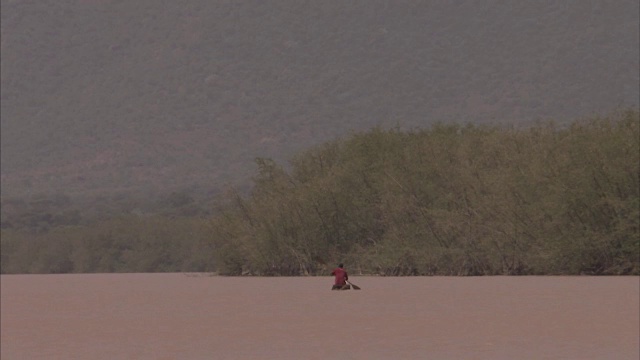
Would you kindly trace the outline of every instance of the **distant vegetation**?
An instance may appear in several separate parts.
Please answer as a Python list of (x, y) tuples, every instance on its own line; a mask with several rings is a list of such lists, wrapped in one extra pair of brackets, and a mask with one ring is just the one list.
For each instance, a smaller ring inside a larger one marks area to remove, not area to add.
[(2, 204), (18, 210), (2, 218), (1, 273), (216, 271), (222, 274), (282, 275), (327, 274), (327, 267), (342, 260), (353, 273), (395, 275), (640, 274), (640, 115), (634, 110), (559, 126), (545, 121), (524, 129), (493, 126), (435, 125), (428, 129), (410, 131), (375, 129), (321, 145), (297, 155), (286, 168), (267, 158), (257, 158), (258, 169), (250, 195), (231, 189), (223, 195), (224, 202), (207, 209), (201, 202), (183, 194), (173, 194), (157, 204), (154, 214), (131, 207), (115, 216), (89, 219), (86, 212), (58, 198), (58, 207), (41, 199), (40, 204)]

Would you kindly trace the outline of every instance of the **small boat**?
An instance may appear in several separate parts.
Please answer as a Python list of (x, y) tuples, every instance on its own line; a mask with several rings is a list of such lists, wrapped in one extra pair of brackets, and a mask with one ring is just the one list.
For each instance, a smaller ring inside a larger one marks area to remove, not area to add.
[(344, 284), (346, 285), (334, 285), (332, 286), (332, 290), (350, 290), (351, 288), (352, 287), (348, 284)]

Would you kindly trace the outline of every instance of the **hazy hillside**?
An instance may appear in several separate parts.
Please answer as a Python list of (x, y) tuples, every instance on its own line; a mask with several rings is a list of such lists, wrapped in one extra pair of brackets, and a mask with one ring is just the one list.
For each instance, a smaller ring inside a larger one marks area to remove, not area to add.
[(1, 0), (1, 165), (3, 198), (39, 193), (94, 194), (202, 186), (215, 189), (227, 182), (241, 184), (254, 172), (256, 155), (283, 160), (310, 145), (374, 126), (425, 127), (436, 121), (526, 123), (532, 120), (553, 118), (562, 121), (639, 105), (639, 6), (637, 0), (603, 1), (331, 1), (91, 0), (19, 1)]

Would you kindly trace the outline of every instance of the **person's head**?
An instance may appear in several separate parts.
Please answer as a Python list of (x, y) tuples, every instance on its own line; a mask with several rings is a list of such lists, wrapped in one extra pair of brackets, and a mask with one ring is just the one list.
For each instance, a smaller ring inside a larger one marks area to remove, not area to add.
[(343, 268), (344, 266), (341, 262), (338, 266), (339, 268)]

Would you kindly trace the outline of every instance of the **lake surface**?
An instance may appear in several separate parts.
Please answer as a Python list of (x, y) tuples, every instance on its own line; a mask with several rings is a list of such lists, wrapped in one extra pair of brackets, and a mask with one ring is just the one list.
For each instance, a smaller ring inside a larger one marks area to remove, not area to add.
[(74, 274), (70, 275), (1, 275), (1, 360), (25, 359), (391, 359), (640, 359), (640, 277), (353, 277), (353, 282), (363, 290), (331, 291), (332, 277), (218, 277), (205, 274)]

